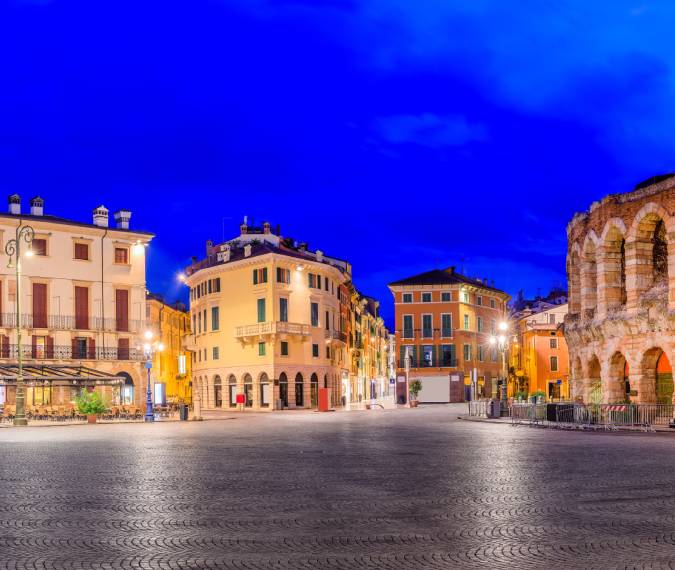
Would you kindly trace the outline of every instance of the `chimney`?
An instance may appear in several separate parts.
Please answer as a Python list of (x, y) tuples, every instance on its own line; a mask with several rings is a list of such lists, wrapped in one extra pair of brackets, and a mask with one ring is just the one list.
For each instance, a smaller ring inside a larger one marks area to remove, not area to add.
[(323, 262), (323, 253), (321, 250), (317, 250), (316, 253), (316, 261), (319, 262)]
[(109, 227), (109, 211), (103, 204), (97, 208), (93, 210), (93, 224), (100, 227)]
[(299, 251), (304, 252), (306, 251), (308, 246), (307, 242), (300, 242), (298, 245), (298, 247)]
[(263, 232), (264, 234), (268, 234), (271, 233), (271, 226), (269, 222), (264, 222), (263, 225)]
[(240, 231), (242, 235), (247, 233), (248, 225), (248, 216), (244, 216), (244, 218), (243, 222), (240, 226)]
[(250, 244), (246, 244), (244, 247), (244, 256), (246, 257), (250, 257), (251, 253), (252, 246)]
[(120, 210), (114, 213), (116, 224), (117, 229), (125, 229), (125, 230), (129, 229), (129, 224), (132, 212), (128, 210)]
[(451, 274), (451, 275), (455, 273), (455, 266), (451, 266), (446, 269), (447, 274), (448, 273)]
[(30, 200), (31, 215), (38, 216), (43, 216), (44, 210), (44, 200), (40, 196), (36, 196)]
[(8, 210), (10, 214), (17, 215), (21, 215), (21, 199), (18, 194), (14, 194), (9, 196), (8, 200), (9, 208)]

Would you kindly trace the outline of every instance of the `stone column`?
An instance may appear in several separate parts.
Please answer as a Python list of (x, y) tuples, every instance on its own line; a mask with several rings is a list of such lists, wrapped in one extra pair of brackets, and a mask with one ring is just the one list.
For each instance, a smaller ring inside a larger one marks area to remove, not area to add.
[(656, 370), (650, 370), (645, 372), (631, 372), (629, 376), (631, 385), (637, 387), (638, 395), (636, 399), (636, 403), (645, 404), (651, 404), (656, 403)]

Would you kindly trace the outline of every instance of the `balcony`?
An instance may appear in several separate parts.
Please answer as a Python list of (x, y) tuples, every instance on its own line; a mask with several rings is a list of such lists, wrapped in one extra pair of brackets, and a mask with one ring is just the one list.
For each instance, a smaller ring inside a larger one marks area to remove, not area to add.
[(235, 337), (240, 340), (245, 341), (245, 340), (279, 334), (284, 335), (298, 336), (303, 337), (310, 337), (310, 326), (305, 324), (276, 321), (277, 322), (270, 322), (258, 323), (251, 325), (240, 326), (235, 328)]
[[(110, 332), (122, 332), (137, 333), (142, 331), (146, 324), (144, 320), (135, 319), (119, 320), (113, 318), (85, 317), (70, 315), (44, 315), (22, 314), (20, 318), (21, 328), (26, 329), (71, 330), (86, 330)], [(17, 320), (15, 313), (0, 313), (0, 327), (9, 328), (16, 328)]]
[[(145, 359), (143, 351), (135, 348), (101, 347), (76, 347), (64, 345), (45, 347), (34, 347), (30, 345), (21, 345), (21, 356), (25, 361), (36, 360), (41, 361), (50, 360), (76, 360), (141, 361)], [(15, 344), (6, 344), (0, 347), (0, 359), (17, 360), (19, 352), (19, 346)]]
[(330, 340), (340, 342), (346, 345), (347, 337), (346, 333), (334, 330), (333, 331), (327, 330), (325, 332), (325, 338), (330, 341)]

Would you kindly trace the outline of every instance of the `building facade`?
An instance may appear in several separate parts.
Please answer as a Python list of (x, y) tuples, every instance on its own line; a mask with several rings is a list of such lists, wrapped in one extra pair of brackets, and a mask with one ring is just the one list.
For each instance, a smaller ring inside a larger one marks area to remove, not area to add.
[(405, 354), (409, 353), (410, 363), (409, 379), (420, 379), (424, 385), (419, 401), (462, 401), (469, 397), (472, 382), (475, 383), (476, 397), (496, 397), (506, 376), (498, 349), (490, 343), (490, 337), (498, 334), (498, 323), (506, 321), (508, 295), (482, 279), (472, 279), (457, 272), (452, 267), (444, 270), (437, 269), (391, 283), (389, 287), (394, 297), (395, 309), (395, 343), (398, 348), (397, 389), (399, 400), (405, 397)]
[(182, 403), (190, 404), (192, 395), (191, 384), (191, 356), (183, 347), (183, 339), (190, 334), (190, 316), (184, 304), (180, 303), (167, 304), (160, 295), (147, 294), (146, 311), (148, 328), (154, 333), (154, 337), (162, 347), (162, 351), (156, 351), (153, 358), (154, 404), (159, 405), (170, 405)]
[(351, 387), (353, 355), (350, 350), (351, 338), (360, 332), (360, 324), (351, 317), (352, 293), (350, 263), (324, 255), (320, 250), (310, 251), (306, 245), (283, 237), (267, 223), (260, 227), (250, 227), (245, 221), (237, 238), (216, 245), (207, 241), (206, 257), (186, 269), (185, 282), (190, 288), (191, 334), (185, 345), (193, 354), (193, 400), (198, 411), (223, 409), (270, 411), (276, 409), (308, 408), (317, 407), (319, 388), (330, 388), (333, 406), (353, 398)]
[(572, 397), (589, 402), (604, 402), (671, 403), (673, 399), (672, 360), (675, 355), (675, 252), (675, 177), (670, 175), (650, 179), (627, 194), (612, 195), (592, 204), (588, 212), (575, 215), (567, 228), (568, 238), (567, 268), (569, 289), (569, 313), (565, 321), (565, 334), (570, 352)]
[[(145, 383), (141, 337), (145, 326), (146, 248), (153, 234), (128, 229), (131, 212), (122, 209), (115, 214), (116, 227), (110, 227), (108, 210), (102, 206), (94, 210), (92, 223), (81, 223), (45, 214), (43, 200), (38, 197), (31, 200), (29, 213), (22, 213), (20, 196), (9, 196), (9, 213), (0, 214), (0, 238), (3, 254), (7, 243), (14, 239), (19, 226), (30, 226), (35, 231), (31, 245), (23, 243), (21, 284), (17, 287), (14, 269), (8, 268), (6, 262), (0, 263), (0, 366), (11, 370), (16, 366), (19, 349), (23, 358), (27, 383), (26, 406), (71, 404), (83, 388), (97, 387), (110, 404), (140, 404)], [(0, 403), (14, 405), (16, 396), (16, 377), (3, 371), (3, 383), (0, 387)], [(16, 308), (18, 290), (23, 308), (17, 323)], [(23, 337), (20, 347), (17, 343), (19, 326)]]
[(531, 394), (535, 392), (542, 392), (546, 400), (563, 400), (569, 398), (569, 359), (567, 346), (563, 331), (564, 318), (567, 314), (567, 303), (559, 305), (551, 305), (538, 311), (527, 308), (511, 316), (514, 332), (510, 339), (509, 357), (510, 361), (510, 371), (512, 380), (509, 384), (509, 397), (515, 397), (519, 394)]

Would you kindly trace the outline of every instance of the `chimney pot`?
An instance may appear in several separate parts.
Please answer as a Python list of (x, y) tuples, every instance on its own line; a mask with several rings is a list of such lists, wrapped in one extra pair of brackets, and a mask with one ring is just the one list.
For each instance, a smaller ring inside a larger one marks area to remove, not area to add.
[(109, 211), (103, 204), (93, 210), (93, 224), (100, 227), (109, 227)]
[(271, 226), (269, 222), (264, 222), (263, 225), (263, 233), (265, 234), (269, 234), (271, 231)]
[(251, 253), (252, 246), (250, 244), (246, 244), (244, 247), (244, 256), (246, 257), (250, 257)]
[(21, 197), (17, 194), (13, 194), (8, 197), (9, 212), (10, 214), (19, 215), (21, 214)]
[(36, 196), (30, 200), (31, 215), (38, 216), (42, 216), (44, 213), (44, 200), (40, 196)]
[(132, 215), (132, 212), (128, 210), (120, 210), (114, 213), (116, 224), (117, 229), (129, 229), (129, 225), (130, 219)]
[(323, 261), (323, 253), (321, 250), (317, 250), (316, 253), (316, 261), (321, 262)]

